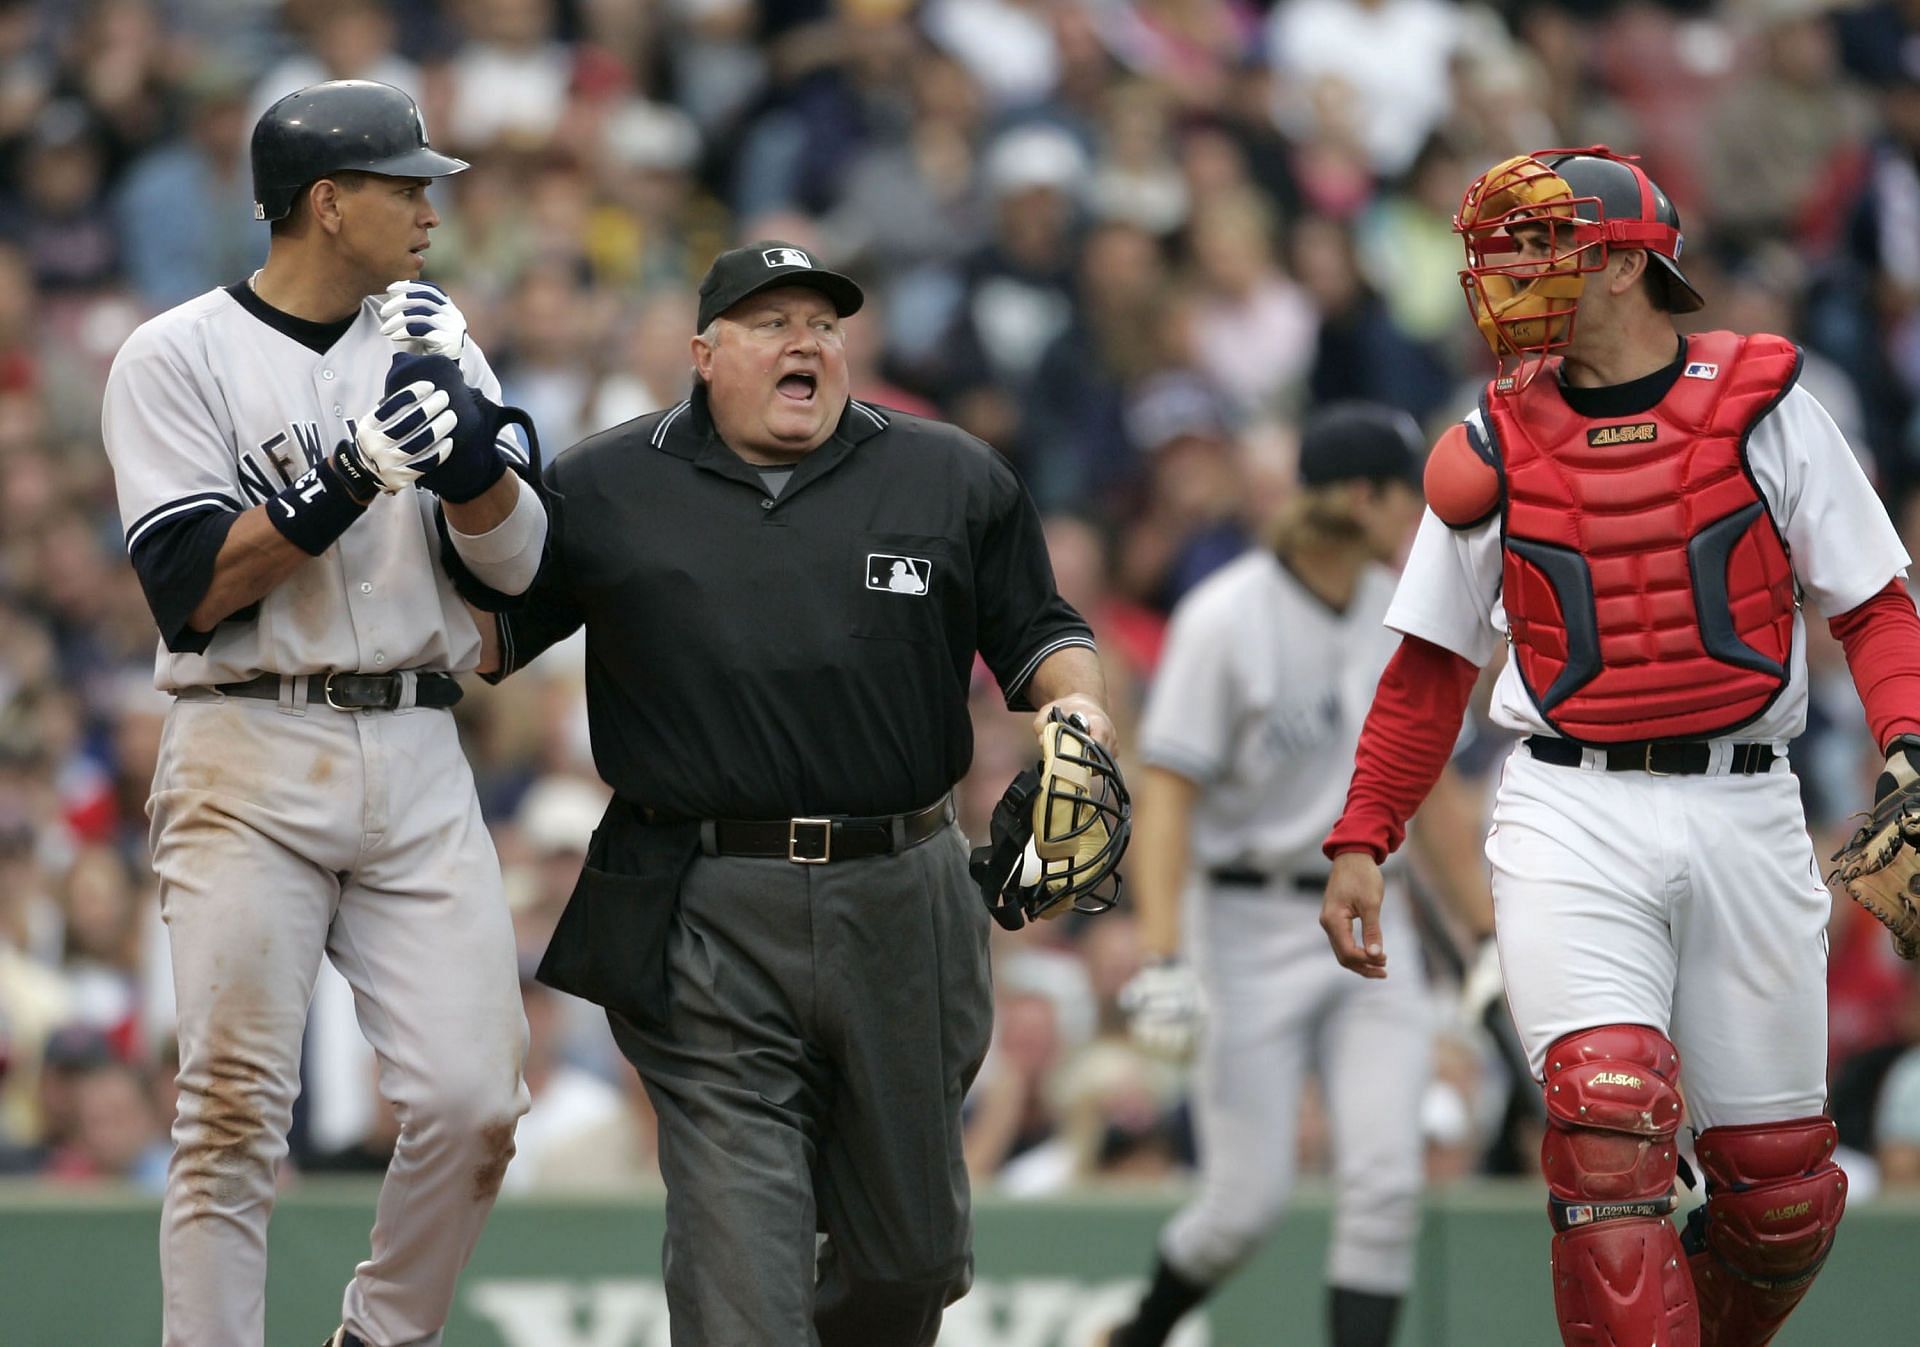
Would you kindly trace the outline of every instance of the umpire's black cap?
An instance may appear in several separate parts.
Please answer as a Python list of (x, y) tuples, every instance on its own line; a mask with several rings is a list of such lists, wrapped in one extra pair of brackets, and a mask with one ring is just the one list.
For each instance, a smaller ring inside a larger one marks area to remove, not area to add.
[(1302, 485), (1319, 486), (1349, 480), (1420, 482), (1424, 445), (1418, 425), (1408, 412), (1381, 404), (1355, 401), (1331, 404), (1313, 413), (1303, 427), (1297, 471)]
[(313, 85), (281, 98), (264, 112), (252, 132), (251, 155), (256, 220), (274, 221), (287, 216), (300, 189), (331, 174), (350, 170), (405, 178), (438, 178), (466, 170), (468, 162), (439, 153), (429, 146), (423, 119), (415, 101), (399, 88), (370, 80), (336, 80)]
[(765, 289), (788, 285), (812, 288), (829, 298), (842, 318), (857, 312), (865, 302), (861, 288), (848, 277), (817, 265), (809, 252), (782, 240), (760, 240), (718, 255), (700, 284), (696, 331), (704, 331), (711, 322), (739, 302)]

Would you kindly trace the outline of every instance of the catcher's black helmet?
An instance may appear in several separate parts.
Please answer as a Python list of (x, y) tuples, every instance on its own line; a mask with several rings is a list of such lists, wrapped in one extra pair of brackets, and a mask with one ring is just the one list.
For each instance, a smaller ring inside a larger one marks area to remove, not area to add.
[(1638, 246), (1646, 249), (1650, 263), (1660, 268), (1667, 282), (1668, 306), (1673, 313), (1690, 313), (1703, 307), (1704, 301), (1679, 268), (1682, 236), (1679, 214), (1671, 200), (1635, 162), (1614, 156), (1602, 146), (1587, 150), (1535, 155), (1574, 192), (1576, 212), (1599, 223), (1635, 222), (1657, 228), (1641, 230), (1633, 240), (1611, 240), (1622, 246)]
[(302, 188), (334, 172), (361, 171), (398, 177), (437, 178), (467, 169), (467, 162), (437, 152), (428, 145), (423, 119), (412, 97), (392, 85), (364, 80), (338, 80), (309, 86), (277, 101), (261, 116), (252, 133), (251, 158), (256, 220), (272, 221), (285, 217)]

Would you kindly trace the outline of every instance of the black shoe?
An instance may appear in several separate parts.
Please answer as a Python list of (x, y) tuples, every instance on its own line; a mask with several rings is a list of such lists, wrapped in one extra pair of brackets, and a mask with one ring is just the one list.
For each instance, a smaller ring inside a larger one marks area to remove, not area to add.
[(366, 1343), (356, 1335), (341, 1326), (321, 1344), (321, 1347), (367, 1347)]

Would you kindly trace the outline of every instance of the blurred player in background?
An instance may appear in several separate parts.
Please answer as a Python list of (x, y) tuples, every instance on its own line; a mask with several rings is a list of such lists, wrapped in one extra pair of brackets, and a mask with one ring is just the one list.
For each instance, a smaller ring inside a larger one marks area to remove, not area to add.
[[(1163, 1230), (1152, 1284), (1131, 1320), (1113, 1332), (1109, 1347), (1154, 1347), (1256, 1249), (1282, 1216), (1293, 1186), (1303, 1090), (1310, 1075), (1320, 1078), (1334, 1140), (1338, 1213), (1326, 1272), (1334, 1347), (1385, 1347), (1412, 1276), (1422, 1177), (1421, 1099), (1430, 1075), (1433, 1024), (1419, 973), (1389, 984), (1354, 984), (1326, 961), (1317, 917), (1328, 870), (1318, 844), (1337, 813), (1363, 710), (1394, 645), (1382, 623), (1394, 586), (1393, 570), (1418, 517), (1419, 430), (1407, 414), (1368, 404), (1342, 404), (1315, 415), (1302, 434), (1298, 491), (1270, 540), (1203, 582), (1177, 609), (1142, 727), (1143, 779), (1132, 874), (1147, 964), (1122, 994), (1135, 1038), (1149, 1050), (1182, 1057), (1200, 1042), (1196, 1104), (1202, 1172), (1198, 1196)], [(1412, 916), (1396, 874), (1385, 922), (1412, 941)]]

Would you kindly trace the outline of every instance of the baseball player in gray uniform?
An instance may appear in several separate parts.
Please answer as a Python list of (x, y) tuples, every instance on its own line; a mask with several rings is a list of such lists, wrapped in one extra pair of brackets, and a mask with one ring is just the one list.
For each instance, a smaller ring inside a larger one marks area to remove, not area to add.
[[(1162, 1231), (1153, 1281), (1131, 1320), (1112, 1333), (1110, 1347), (1159, 1347), (1182, 1318), (1252, 1253), (1281, 1217), (1293, 1186), (1302, 1093), (1308, 1075), (1318, 1076), (1332, 1126), (1338, 1206), (1326, 1272), (1334, 1347), (1385, 1347), (1411, 1276), (1423, 1169), (1418, 1105), (1430, 1075), (1432, 1030), (1423, 983), (1414, 970), (1395, 994), (1386, 982), (1362, 984), (1327, 967), (1318, 917), (1327, 869), (1319, 844), (1344, 803), (1344, 779), (1373, 690), (1396, 642), (1381, 624), (1396, 585), (1392, 563), (1418, 522), (1420, 430), (1406, 414), (1362, 403), (1323, 410), (1303, 430), (1299, 490), (1270, 540), (1204, 581), (1177, 608), (1140, 731), (1144, 772), (1135, 826), (1131, 882), (1148, 963), (1121, 994), (1135, 1039), (1154, 1052), (1183, 1057), (1199, 1039), (1195, 1107), (1202, 1170), (1196, 1196)], [(1412, 918), (1398, 884), (1382, 919), (1410, 939)]]
[[(449, 710), (481, 647), (476, 628), (439, 559), (443, 540), (492, 588), (523, 592), (536, 570), (548, 522), (540, 498), (507, 463), (520, 450), (472, 414), (499, 386), (446, 295), (418, 280), (434, 215), (428, 184), (466, 165), (431, 150), (412, 99), (390, 86), (349, 80), (314, 86), (275, 103), (253, 132), (256, 215), (274, 226), (267, 263), (250, 280), (202, 295), (147, 322), (130, 337), (111, 369), (102, 417), (128, 549), (161, 632), (156, 684), (173, 694), (149, 806), (152, 856), (169, 933), (178, 1007), (179, 1105), (162, 1219), (163, 1341), (170, 1347), (261, 1347), (265, 1330), (266, 1232), (298, 1078), (303, 1023), (323, 952), (347, 979), (402, 1131), (378, 1201), (370, 1253), (348, 1284), (334, 1347), (439, 1344), (454, 1285), (490, 1211), (528, 1097), (520, 1076), (527, 1034), (498, 867)], [(386, 385), (397, 357), (457, 376)]]

